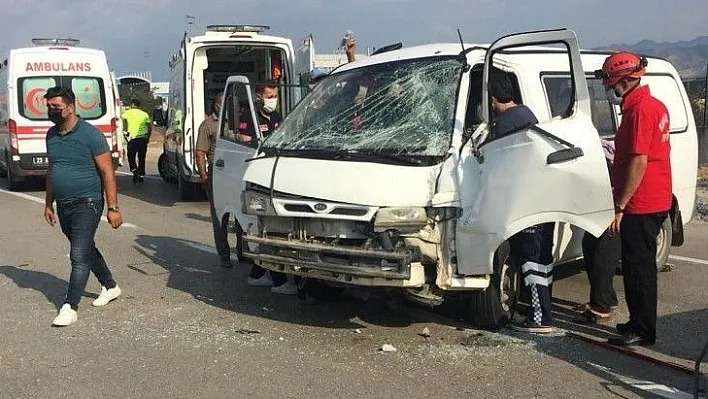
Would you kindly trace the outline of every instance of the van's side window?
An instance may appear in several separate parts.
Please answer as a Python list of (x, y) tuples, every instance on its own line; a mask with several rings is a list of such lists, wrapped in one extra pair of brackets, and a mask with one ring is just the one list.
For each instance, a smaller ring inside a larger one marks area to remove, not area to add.
[[(614, 116), (615, 114), (612, 104), (607, 100), (604, 87), (602, 85), (601, 80), (594, 78), (588, 78), (587, 81), (591, 103), (592, 122), (602, 137), (611, 137), (615, 135), (617, 123)], [(574, 101), (571, 80), (569, 76), (557, 75), (544, 75), (542, 79), (550, 112), (552, 118), (564, 115), (568, 109), (572, 106)]]
[[(483, 69), (483, 65), (476, 65), (472, 70), (470, 74), (470, 87), (466, 112), (465, 123), (465, 134), (470, 134), (482, 121), (482, 91)], [(523, 104), (523, 102), (517, 76), (512, 72), (507, 72), (497, 68), (492, 68), (490, 76), (490, 80), (496, 77), (503, 75), (509, 80), (512, 85), (513, 91), (513, 101), (517, 104)], [(495, 117), (494, 113), (490, 109), (490, 124), (494, 124)], [(493, 139), (494, 130), (492, 130), (491, 135), (488, 139)]]
[(227, 86), (221, 118), (221, 125), (220, 138), (242, 145), (255, 148), (258, 144), (257, 126), (252, 123), (248, 123), (251, 119), (251, 110), (248, 105), (247, 86), (240, 83), (234, 83)]

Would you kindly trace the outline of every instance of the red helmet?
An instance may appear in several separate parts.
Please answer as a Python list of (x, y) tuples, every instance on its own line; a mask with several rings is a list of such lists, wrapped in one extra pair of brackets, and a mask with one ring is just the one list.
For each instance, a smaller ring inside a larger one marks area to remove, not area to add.
[(630, 52), (622, 51), (613, 54), (607, 57), (601, 70), (594, 71), (597, 78), (602, 78), (602, 82), (605, 87), (613, 87), (621, 80), (625, 78), (638, 78), (644, 75), (646, 71), (646, 67), (648, 63), (647, 59)]

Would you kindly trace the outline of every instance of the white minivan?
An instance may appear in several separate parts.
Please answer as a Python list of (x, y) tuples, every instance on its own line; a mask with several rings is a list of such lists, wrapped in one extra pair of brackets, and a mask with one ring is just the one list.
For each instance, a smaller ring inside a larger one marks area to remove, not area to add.
[[(507, 323), (516, 306), (520, 285), (519, 267), (509, 253), (508, 238), (527, 227), (546, 222), (556, 223), (554, 254), (557, 265), (582, 258), (581, 241), (585, 231), (599, 237), (614, 216), (610, 181), (600, 138), (612, 138), (622, 117), (618, 106), (608, 99), (595, 72), (608, 54), (580, 50), (574, 31), (563, 29), (507, 35), (490, 45), (434, 44), (389, 51), (337, 69), (300, 102), (275, 132), (263, 141), (258, 150), (235, 157), (223, 151), (229, 134), (228, 125), (223, 125), (215, 159), (234, 164), (226, 177), (217, 168), (214, 179), (234, 183), (215, 187), (215, 196), (238, 202), (219, 215), (234, 215), (243, 229), (244, 256), (267, 269), (306, 277), (311, 296), (335, 295), (348, 285), (373, 286), (401, 290), (409, 299), (434, 306), (453, 294), (465, 297), (470, 321), (481, 327), (495, 329)], [(693, 217), (697, 167), (697, 133), (687, 95), (675, 68), (666, 60), (651, 58), (643, 81), (670, 111), (674, 203), (659, 239), (659, 264), (664, 263), (671, 245), (682, 245), (684, 225)], [(514, 85), (516, 103), (528, 105), (541, 122), (501, 137), (494, 137), (487, 90), (490, 73), (505, 73)], [(232, 77), (228, 92), (239, 86), (248, 94), (248, 78)]]
[[(314, 49), (312, 37), (308, 36), (300, 41), (295, 49), (290, 39), (266, 34), (270, 27), (259, 25), (209, 25), (201, 35), (185, 35), (180, 44), (179, 50), (169, 61), (170, 73), (168, 127), (164, 138), (163, 153), (158, 160), (158, 167), (161, 177), (166, 181), (178, 184), (181, 199), (193, 199), (202, 195), (199, 176), (196, 166), (196, 153), (195, 148), (198, 128), (210, 112), (210, 106), (218, 92), (223, 92), (228, 76), (241, 75), (248, 77), (254, 83), (277, 79), (281, 90), (278, 109), (284, 117), (299, 101), (308, 81), (301, 80), (312, 70), (314, 63)], [(281, 74), (274, 77), (274, 72)]]
[(51, 124), (47, 116), (47, 108), (43, 96), (48, 88), (56, 86), (70, 87), (76, 95), (76, 111), (78, 115), (99, 129), (104, 135), (111, 149), (115, 169), (120, 158), (120, 142), (116, 109), (118, 95), (105, 53), (101, 50), (79, 47), (79, 41), (74, 39), (33, 39), (33, 46), (11, 50), (8, 58), (0, 62), (0, 170), (7, 175), (9, 188), (13, 190), (26, 178), (46, 175), (48, 164), (45, 142), (46, 133)]

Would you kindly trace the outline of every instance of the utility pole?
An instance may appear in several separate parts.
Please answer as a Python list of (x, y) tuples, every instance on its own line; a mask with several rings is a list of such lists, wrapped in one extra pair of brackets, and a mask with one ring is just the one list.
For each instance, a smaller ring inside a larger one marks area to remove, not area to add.
[(706, 66), (705, 85), (704, 89), (703, 118), (703, 134), (705, 134), (708, 127), (706, 123), (706, 117), (707, 113), (706, 112), (708, 108), (708, 63)]

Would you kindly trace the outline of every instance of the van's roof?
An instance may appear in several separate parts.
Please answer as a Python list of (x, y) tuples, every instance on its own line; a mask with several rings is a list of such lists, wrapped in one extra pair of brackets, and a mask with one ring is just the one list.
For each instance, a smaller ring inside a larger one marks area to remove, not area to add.
[(24, 55), (29, 54), (42, 53), (50, 51), (56, 51), (67, 52), (75, 54), (79, 53), (88, 55), (105, 56), (104, 51), (96, 49), (81, 47), (64, 46), (60, 45), (56, 45), (52, 46), (36, 46), (20, 48), (10, 50), (10, 55)]
[[(359, 61), (343, 65), (337, 69), (337, 72), (343, 71), (364, 66), (410, 59), (446, 56), (456, 56), (462, 51), (462, 47), (460, 43), (435, 43), (401, 48), (401, 49), (374, 55)], [(566, 50), (557, 47), (541, 46), (524, 46), (523, 49), (513, 49), (505, 50), (504, 53), (514, 54), (515, 53), (524, 53), (520, 56), (528, 55), (531, 63), (534, 59), (538, 62), (547, 62), (547, 59), (543, 60), (538, 60), (537, 54), (543, 54), (556, 55), (560, 56), (566, 54)], [(600, 66), (605, 58), (613, 52), (610, 51), (581, 50), (584, 61), (590, 61), (591, 65), (599, 62)], [(490, 44), (477, 44), (465, 43), (464, 48), (469, 52), (477, 51), (483, 54), (490, 46)], [(656, 57), (647, 56), (647, 58), (656, 61), (662, 61), (658, 64), (668, 63), (666, 60)], [(656, 65), (657, 63), (649, 63)]]
[(244, 42), (265, 43), (279, 44), (292, 45), (292, 41), (288, 38), (276, 36), (266, 35), (254, 32), (206, 32), (202, 34), (187, 37), (188, 43), (193, 44), (220, 42), (235, 42), (240, 41)]

